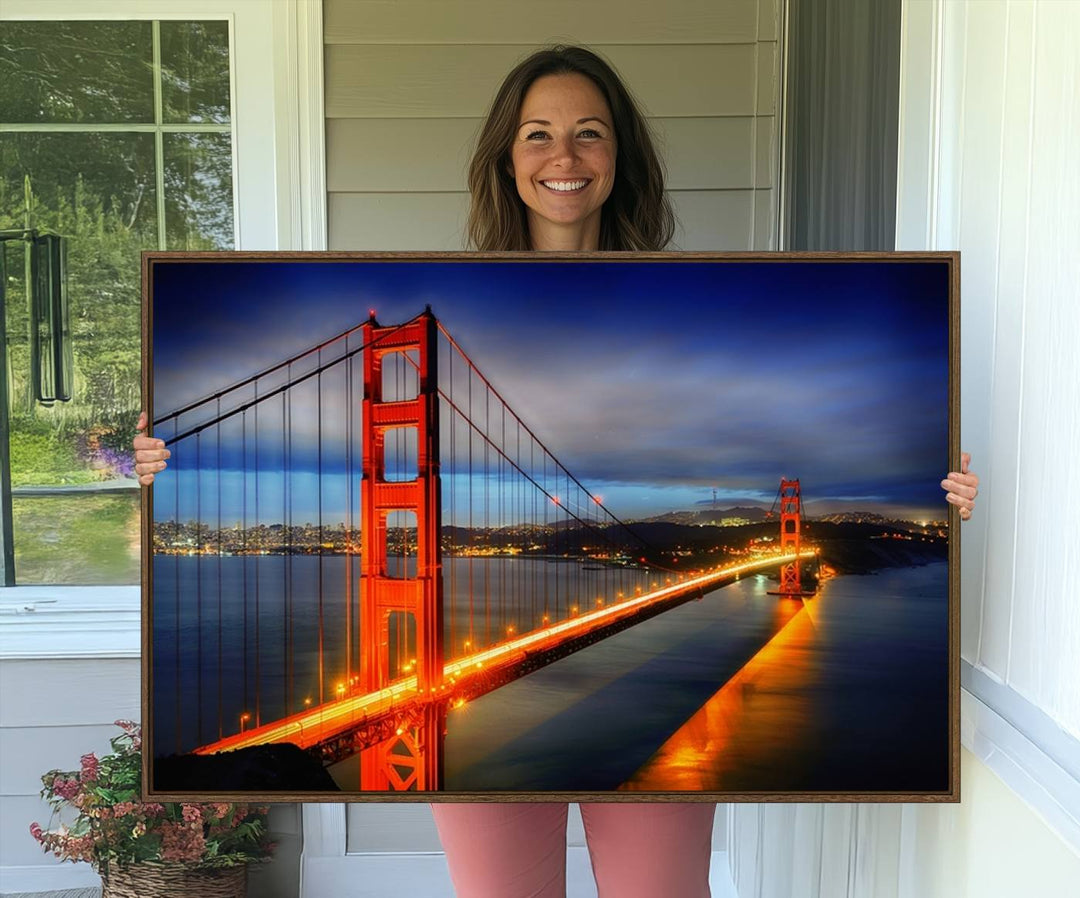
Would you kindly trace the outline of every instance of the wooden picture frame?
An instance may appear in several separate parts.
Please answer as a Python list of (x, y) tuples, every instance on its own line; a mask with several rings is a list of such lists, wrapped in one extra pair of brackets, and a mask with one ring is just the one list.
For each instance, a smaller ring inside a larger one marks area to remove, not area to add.
[(173, 456), (143, 497), (143, 648), (144, 796), (158, 800), (959, 801), (959, 519), (937, 483), (959, 464), (959, 253), (143, 253), (144, 406)]

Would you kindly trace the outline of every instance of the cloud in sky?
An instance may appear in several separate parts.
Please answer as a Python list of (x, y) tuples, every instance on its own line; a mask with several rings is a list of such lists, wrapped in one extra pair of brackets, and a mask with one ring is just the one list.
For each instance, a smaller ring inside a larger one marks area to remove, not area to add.
[[(781, 476), (800, 476), (809, 494), (825, 496), (881, 496), (881, 504), (939, 505), (937, 482), (946, 469), (947, 282), (944, 264), (898, 263), (819, 264), (780, 262), (745, 264), (684, 262), (504, 263), (420, 262), (211, 263), (160, 265), (155, 274), (154, 345), (155, 416), (271, 365), (363, 321), (374, 307), (382, 323), (404, 322), (428, 304), (516, 412), (579, 479), (595, 490), (635, 504), (617, 513), (637, 514), (671, 501), (687, 508), (719, 487), (732, 496), (770, 495)], [(264, 464), (272, 463), (283, 417), (290, 425), (292, 467), (309, 472), (316, 467), (316, 382), (311, 380), (283, 405), (280, 398), (260, 404)], [(346, 381), (343, 364), (322, 376), (323, 440), (344, 438)], [(235, 418), (223, 434), (223, 466), (240, 465), (239, 433), (254, 433), (253, 413)], [(323, 474), (340, 471), (341, 462), (324, 453)], [(315, 364), (312, 357), (293, 367), (294, 374)], [(277, 382), (269, 378), (258, 387), (262, 396)], [(360, 421), (354, 367), (355, 426)]]

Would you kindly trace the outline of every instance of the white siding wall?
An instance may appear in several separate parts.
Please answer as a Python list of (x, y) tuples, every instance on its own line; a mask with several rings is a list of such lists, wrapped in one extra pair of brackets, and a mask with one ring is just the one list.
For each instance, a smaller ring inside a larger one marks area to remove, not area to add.
[(749, 805), (736, 808), (732, 834), (738, 847), (732, 855), (732, 872), (739, 898), (1014, 898), (1021, 895), (1051, 898), (1072, 898), (1080, 881), (1080, 856), (973, 754), (963, 751), (961, 769), (965, 800), (954, 805), (821, 805)]
[(47, 826), (51, 808), (40, 799), (41, 775), (51, 769), (78, 769), (81, 754), (110, 751), (109, 739), (120, 732), (111, 724), (118, 719), (140, 720), (139, 616), (137, 587), (68, 589), (59, 599), (46, 587), (14, 587), (0, 594), (0, 849), (0, 891), (5, 893), (97, 885), (99, 880), (87, 864), (58, 864), (28, 834), (32, 820)]
[(120, 732), (110, 724), (118, 718), (139, 719), (139, 660), (138, 659), (0, 660), (0, 687), (4, 691), (0, 710), (0, 800), (4, 806), (0, 818), (0, 868), (41, 865), (47, 860), (27, 829), (32, 821), (48, 824), (50, 809), (39, 797), (41, 775), (51, 768), (78, 769), (80, 755), (93, 751), (100, 753), (109, 751), (109, 739)]
[(1080, 507), (1076, 503), (1080, 433), (1080, 256), (1075, 249), (1080, 227), (1080, 4), (1067, 0), (904, 0), (897, 239), (899, 249), (960, 249), (962, 256), (962, 441), (984, 483), (975, 516), (962, 530), (962, 652), (965, 681), (962, 709), (961, 805), (767, 808), (736, 807), (730, 845), (740, 898), (843, 896), (854, 898), (1003, 898), (1016, 895), (1075, 895), (1080, 878), (1080, 609), (1072, 583), (1080, 573)]
[[(48, 826), (51, 810), (39, 795), (42, 774), (51, 769), (77, 770), (80, 756), (88, 752), (108, 753), (110, 740), (121, 732), (112, 724), (117, 719), (141, 720), (140, 603), (138, 587), (72, 587), (59, 591), (43, 586), (11, 588), (0, 593), (0, 895), (49, 893), (85, 887), (87, 896), (97, 894), (99, 879), (87, 864), (61, 864), (43, 852), (28, 832), (32, 821)], [(300, 815), (297, 806), (275, 805), (271, 812), (271, 826), (278, 849), (273, 863), (255, 868), (250, 877), (249, 894), (263, 898), (294, 898), (299, 884)]]
[(965, 538), (963, 658), (1038, 707), (1080, 740), (1080, 615), (1073, 583), (1080, 574), (1080, 506), (1072, 498), (1080, 488), (1080, 366), (1075, 343), (1080, 330), (1080, 256), (1075, 249), (1080, 228), (1080, 73), (1076, 52), (1080, 39), (1080, 5), (1066, 0), (1013, 1), (945, 3), (941, 29), (945, 48), (937, 176), (940, 186), (930, 216), (920, 215), (918, 203), (900, 213), (912, 228), (930, 220), (934, 248), (959, 248), (963, 254), (962, 430), (987, 484), (982, 506)]
[[(450, 3), (439, 0), (327, 0), (324, 7), (329, 245), (331, 249), (463, 250), (466, 204), (465, 172), (476, 134), (498, 83), (514, 64), (538, 46), (559, 41), (590, 44), (613, 62), (643, 104), (659, 138), (680, 227), (675, 238), (679, 248), (727, 250), (776, 248), (776, 197), (774, 186), (777, 150), (779, 0), (673, 0), (665, 5), (648, 0), (556, 0), (541, 7), (520, 0)], [(573, 31), (555, 32), (548, 23), (573, 23)]]

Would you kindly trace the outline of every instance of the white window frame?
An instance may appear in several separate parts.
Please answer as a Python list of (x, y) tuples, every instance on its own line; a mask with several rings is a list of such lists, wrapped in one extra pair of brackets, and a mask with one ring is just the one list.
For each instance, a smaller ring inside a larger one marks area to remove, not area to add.
[[(321, 250), (326, 248), (326, 209), (324, 133), (322, 0), (31, 0), (5, 0), (0, 6), (0, 21), (227, 19), (230, 34), (234, 215), (237, 250)], [(41, 584), (0, 588), (0, 658), (139, 657), (141, 590), (137, 585), (86, 587)]]

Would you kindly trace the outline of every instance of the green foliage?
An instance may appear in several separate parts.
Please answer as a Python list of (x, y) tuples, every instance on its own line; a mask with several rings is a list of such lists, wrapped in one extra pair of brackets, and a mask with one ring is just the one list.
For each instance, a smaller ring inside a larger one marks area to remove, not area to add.
[(62, 443), (55, 431), (43, 433), (13, 426), (10, 436), (10, 457), (12, 486), (51, 484), (77, 484), (91, 482), (97, 478), (80, 461), (72, 445)]
[(131, 721), (115, 721), (124, 732), (110, 741), (114, 752), (99, 758), (92, 754), (82, 755), (80, 771), (52, 770), (42, 776), (42, 797), (51, 805), (55, 816), (64, 811), (77, 811), (75, 822), (47, 832), (37, 823), (30, 824), (31, 835), (47, 850), (62, 860), (90, 862), (96, 870), (107, 871), (112, 864), (123, 867), (142, 862), (180, 863), (200, 868), (226, 867), (269, 860), (274, 848), (268, 837), (267, 808), (231, 803), (190, 804), (141, 802), (141, 728)]
[(147, 21), (82, 21), (30, 22), (5, 22), (0, 47), (0, 78), (6, 86), (0, 97), (0, 120), (11, 122), (100, 122), (153, 121), (151, 22)]
[[(69, 193), (54, 184), (54, 201), (50, 209), (35, 193), (30, 216), (36, 227), (68, 236), (68, 284), (75, 377), (73, 401), (45, 408), (34, 403), (29, 380), (30, 365), (29, 320), (20, 242), (7, 243), (7, 326), (13, 437), (36, 421), (45, 422), (63, 447), (51, 447), (68, 461), (75, 450), (74, 436), (96, 425), (117, 436), (118, 445), (134, 435), (132, 426), (121, 439), (117, 425), (137, 417), (141, 391), (140, 254), (145, 238), (118, 214), (121, 204), (114, 196), (108, 202), (88, 189), (86, 181), (80, 173)], [(18, 227), (17, 200), (13, 179), (0, 178), (0, 228)], [(28, 138), (40, 135), (6, 135), (0, 141), (0, 173), (15, 164), (10, 138)], [(63, 465), (42, 455), (36, 472), (40, 475), (63, 470)], [(49, 482), (41, 477), (25, 479), (21, 482)], [(53, 482), (73, 482), (69, 478)]]
[(55, 495), (45, 498), (14, 498), (13, 503), (13, 527), (15, 535), (15, 561), (20, 583), (111, 584), (138, 584), (140, 577), (140, 496), (138, 488), (121, 493), (86, 495)]

